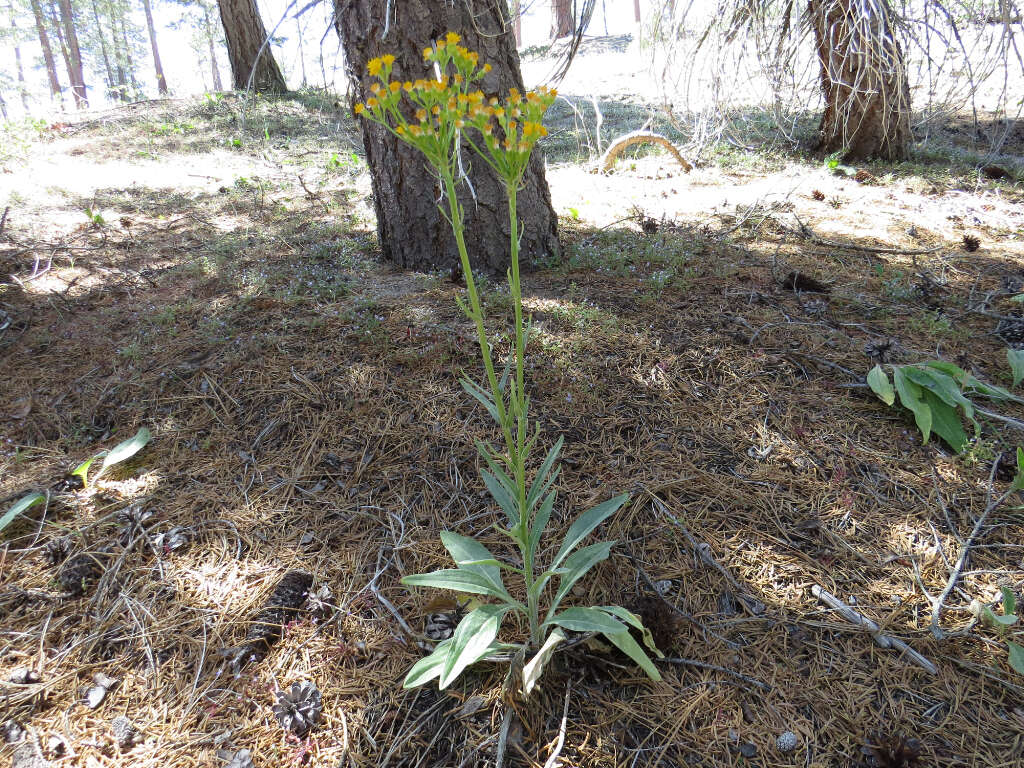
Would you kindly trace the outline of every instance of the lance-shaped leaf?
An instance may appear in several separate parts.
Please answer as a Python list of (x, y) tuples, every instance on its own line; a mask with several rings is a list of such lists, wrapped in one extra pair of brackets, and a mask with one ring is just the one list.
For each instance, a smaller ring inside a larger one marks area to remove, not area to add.
[(558, 645), (566, 639), (565, 633), (559, 628), (552, 631), (536, 654), (523, 668), (523, 693), (528, 696), (532, 691)]
[(598, 505), (584, 512), (571, 526), (552, 564), (553, 568), (560, 566), (562, 562), (581, 542), (584, 538), (621, 507), (629, 498), (629, 494), (622, 494)]
[(958, 406), (962, 408), (967, 418), (974, 421), (974, 410), (972, 402), (962, 395), (958, 384), (953, 378), (943, 373), (924, 366), (906, 366), (904, 370), (907, 376), (925, 390), (930, 391), (948, 405), (954, 408)]
[(603, 632), (603, 635), (641, 667), (652, 680), (661, 681), (661, 675), (651, 660), (626, 629), (616, 633)]
[(482, 404), (495, 421), (500, 421), (498, 411), (491, 394), (469, 379), (464, 377), (459, 382), (467, 393)]
[(407, 674), (403, 682), (403, 688), (414, 688), (431, 681), (439, 676), (447, 659), (452, 639), (450, 638), (438, 644), (432, 653), (416, 662)]
[(1024, 647), (1008, 640), (1007, 644), (1008, 646), (1009, 658), (1008, 658), (1011, 668), (1019, 674), (1024, 675)]
[(1012, 386), (1015, 387), (1024, 379), (1024, 350), (1007, 348), (1007, 359), (1012, 371)]
[(554, 617), (545, 621), (544, 625), (554, 625), (561, 626), (572, 631), (581, 632), (617, 633), (627, 631), (625, 626), (620, 622), (606, 613), (596, 608), (582, 607), (569, 607)]
[(411, 586), (421, 586), (452, 590), (458, 592), (486, 595), (506, 601), (510, 601), (509, 595), (502, 590), (496, 589), (487, 578), (480, 574), (466, 569), (443, 569), (429, 573), (414, 574), (403, 577), (401, 583)]
[(529, 544), (531, 557), (535, 557), (537, 548), (552, 514), (554, 504), (556, 499), (557, 491), (553, 490), (548, 493), (537, 512), (530, 535)]
[(442, 542), (460, 569), (467, 570), (481, 575), (494, 589), (502, 594), (507, 594), (503, 584), (498, 561), (483, 545), (471, 538), (449, 531), (442, 531), (441, 536)]
[(481, 659), (490, 652), (491, 646), (497, 635), (502, 619), (509, 609), (507, 606), (486, 605), (473, 610), (464, 617), (453, 634), (445, 663), (440, 673), (439, 688), (444, 689), (454, 681), (465, 668)]
[(487, 470), (481, 468), (480, 472), (486, 487), (501, 509), (505, 512), (509, 522), (509, 527), (513, 529), (517, 528), (519, 524), (519, 514), (518, 505), (515, 499), (508, 491), (497, 477)]
[(896, 389), (899, 394), (902, 405), (912, 411), (917, 425), (923, 435), (923, 442), (927, 443), (931, 432), (932, 422), (932, 416), (931, 409), (922, 401), (921, 387), (906, 377), (902, 367), (897, 367), (892, 370)]
[(552, 571), (547, 571), (538, 578), (535, 589), (538, 596), (551, 576), (560, 575), (559, 587), (552, 601), (548, 616), (550, 617), (575, 583), (581, 578), (595, 565), (608, 557), (615, 541), (595, 543), (579, 549), (567, 558), (562, 567)]
[(553, 477), (549, 480), (548, 476), (552, 469), (564, 444), (564, 436), (559, 436), (555, 443), (549, 451), (537, 473), (527, 495), (527, 505), (530, 509), (543, 494), (547, 488), (554, 479)]
[(97, 478), (103, 475), (110, 467), (127, 460), (142, 450), (151, 439), (150, 429), (142, 426), (133, 437), (120, 443), (109, 451), (99, 472)]
[(33, 506), (44, 501), (47, 497), (42, 493), (37, 492), (25, 496), (18, 500), (0, 519), (0, 530), (6, 528), (16, 517), (29, 509)]
[(612, 614), (641, 632), (644, 643), (648, 648), (654, 652), (657, 657), (663, 658), (663, 654), (657, 647), (654, 641), (653, 636), (648, 628), (644, 626), (640, 617), (624, 608), (616, 605), (600, 606), (600, 609)]
[(956, 410), (938, 397), (930, 389), (923, 389), (921, 395), (922, 400), (931, 411), (932, 421), (932, 430), (952, 448), (959, 454), (967, 447), (968, 437), (964, 429), (959, 415)]

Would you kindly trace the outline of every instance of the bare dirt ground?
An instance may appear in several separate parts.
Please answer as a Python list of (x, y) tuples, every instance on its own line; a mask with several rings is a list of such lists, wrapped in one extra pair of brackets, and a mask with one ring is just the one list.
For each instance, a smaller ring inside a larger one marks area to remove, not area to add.
[[(0, 513), (30, 489), (50, 489), (50, 500), (0, 533), (0, 681), (31, 668), (38, 682), (3, 682), (5, 753), (62, 766), (223, 766), (248, 749), (256, 766), (470, 766), (492, 764), (508, 711), (505, 765), (626, 766), (840, 766), (919, 765), (1008, 767), (1024, 762), (1024, 679), (1007, 665), (1006, 633), (973, 619), (971, 601), (995, 605), (1001, 585), (1022, 594), (1024, 566), (1017, 501), (993, 512), (943, 610), (941, 641), (930, 629), (932, 609), (979, 514), (1009, 480), (998, 458), (1021, 440), (1015, 425), (990, 419), (965, 455), (955, 456), (865, 389), (863, 376), (875, 362), (954, 361), (986, 381), (1010, 385), (1006, 357), (1024, 284), (1024, 190), (1012, 179), (990, 180), (959, 155), (922, 147), (911, 164), (869, 167), (861, 181), (834, 174), (806, 155), (717, 148), (688, 175), (659, 153), (623, 159), (611, 175), (597, 175), (574, 155), (593, 133), (564, 101), (552, 114), (548, 180), (562, 221), (563, 255), (530, 275), (527, 302), (539, 329), (529, 349), (531, 402), (548, 446), (561, 433), (567, 444), (554, 542), (572, 512), (622, 491), (633, 497), (601, 535), (620, 544), (576, 598), (590, 605), (618, 601), (644, 614), (666, 656), (655, 684), (624, 659), (582, 644), (557, 657), (539, 692), (526, 702), (502, 695), (505, 669), (483, 665), (448, 691), (400, 689), (401, 676), (421, 655), (425, 617), (454, 607), (398, 579), (445, 563), (438, 530), (457, 530), (501, 549), (471, 440), (493, 438), (489, 423), (456, 386), (459, 371), (479, 374), (468, 325), (454, 304), (458, 288), (442, 276), (399, 272), (378, 260), (365, 168), (352, 123), (315, 94), (280, 100), (159, 101), (116, 110), (8, 143), (0, 183), (8, 212), (0, 241)], [(283, 574), (305, 569), (332, 592), (327, 612), (299, 611), (265, 658), (235, 673), (219, 651), (238, 646)], [(155, 438), (135, 460), (80, 491), (60, 482), (78, 463), (142, 427)], [(285, 733), (271, 713), (276, 691), (306, 679), (324, 696), (322, 721), (302, 740)], [(835, 595), (923, 656), (924, 664), (885, 646), (814, 597), (815, 585)], [(638, 107), (608, 98), (608, 135), (641, 127)], [(508, 294), (492, 279), (485, 295), (494, 331), (508, 327)], [(94, 709), (82, 701), (98, 672), (118, 681)], [(121, 715), (139, 734), (119, 745), (114, 731)], [(1018, 145), (998, 162), (1020, 174)], [(808, 292), (793, 271), (821, 283), (828, 292)], [(792, 753), (775, 744), (786, 730), (797, 736)], [(999, 413), (1019, 420), (1023, 409), (1002, 404)], [(124, 512), (152, 511), (140, 524)]]

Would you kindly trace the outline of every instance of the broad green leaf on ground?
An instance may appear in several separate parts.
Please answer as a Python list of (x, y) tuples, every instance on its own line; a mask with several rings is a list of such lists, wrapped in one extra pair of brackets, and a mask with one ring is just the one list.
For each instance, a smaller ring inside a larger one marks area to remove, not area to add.
[(110, 467), (127, 460), (136, 454), (145, 447), (151, 438), (150, 430), (146, 427), (141, 427), (133, 437), (120, 443), (109, 451), (99, 472), (97, 478), (103, 475)]
[(469, 570), (482, 576), (497, 590), (505, 592), (498, 561), (483, 545), (471, 538), (449, 531), (442, 531), (441, 536), (442, 542), (460, 569)]
[(962, 425), (961, 419), (956, 410), (938, 397), (930, 389), (923, 389), (921, 394), (922, 400), (931, 411), (932, 419), (932, 430), (954, 450), (959, 454), (967, 447), (968, 437)]
[(617, 511), (629, 499), (629, 494), (623, 494), (606, 501), (584, 512), (571, 526), (552, 564), (552, 568), (557, 568), (569, 553), (577, 547), (582, 540), (605, 520)]
[(987, 606), (982, 610), (986, 620), (995, 626), (1006, 627), (1012, 626), (1017, 623), (1018, 617), (1013, 614), (997, 614)]
[(552, 624), (561, 626), (572, 631), (581, 632), (619, 633), (627, 630), (622, 623), (597, 608), (581, 607), (570, 607), (551, 619), (544, 621), (545, 625)]
[(1024, 675), (1024, 648), (1016, 643), (1008, 640), (1009, 662), (1013, 670), (1019, 674)]
[(895, 392), (888, 377), (880, 365), (875, 365), (867, 375), (867, 383), (875, 394), (887, 405), (893, 405), (895, 398)]
[(473, 610), (464, 617), (453, 634), (446, 661), (440, 673), (439, 688), (444, 689), (459, 676), (465, 668), (481, 659), (490, 652), (491, 646), (497, 635), (502, 619), (509, 609), (507, 606), (486, 605)]
[(524, 694), (528, 695), (532, 692), (544, 669), (558, 645), (566, 639), (566, 634), (557, 628), (552, 631), (536, 654), (523, 668), (523, 688)]
[(1000, 587), (1003, 600), (1003, 614), (1014, 614), (1016, 611), (1016, 597), (1012, 589), (1005, 586)]
[(416, 662), (407, 674), (403, 682), (403, 687), (408, 688), (418, 687), (438, 677), (448, 657), (448, 652), (453, 639), (449, 638), (437, 645), (432, 653)]
[(941, 372), (922, 366), (906, 366), (905, 370), (908, 377), (926, 391), (930, 391), (948, 405), (954, 408), (958, 406), (962, 408), (967, 418), (973, 421), (974, 408), (970, 400), (963, 396), (957, 383), (953, 378)]
[(1015, 387), (1024, 379), (1024, 350), (1007, 348), (1007, 357), (1012, 373), (1012, 386)]
[(908, 379), (901, 367), (896, 367), (892, 370), (896, 389), (899, 394), (902, 405), (912, 411), (917, 425), (923, 435), (923, 442), (927, 443), (930, 436), (932, 425), (932, 414), (930, 408), (923, 402), (921, 394), (922, 390), (920, 386)]
[(43, 493), (33, 493), (20, 498), (0, 519), (0, 531), (7, 527), (16, 517), (29, 509), (33, 506), (41, 502), (45, 501), (46, 497)]

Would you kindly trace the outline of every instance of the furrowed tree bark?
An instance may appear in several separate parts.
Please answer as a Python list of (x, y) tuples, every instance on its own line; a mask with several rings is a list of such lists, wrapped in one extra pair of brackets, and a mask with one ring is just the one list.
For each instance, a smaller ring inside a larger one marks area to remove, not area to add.
[(553, 14), (552, 23), (552, 31), (551, 35), (552, 39), (558, 39), (572, 35), (574, 31), (573, 5), (572, 0), (552, 0), (552, 10)]
[(809, 16), (815, 33), (825, 107), (819, 128), (818, 150), (825, 154), (840, 152), (847, 161), (877, 158), (892, 161), (907, 159), (912, 136), (910, 122), (911, 100), (903, 50), (895, 36), (894, 16), (887, 0), (809, 0)]
[(51, 98), (57, 97), (62, 99), (62, 91), (57, 72), (56, 65), (46, 29), (39, 0), (30, 0), (31, 6), (37, 29), (50, 88)]
[(154, 23), (151, 8), (150, 0), (143, 0), (143, 5), (153, 55), (155, 72), (159, 95), (166, 96), (168, 92), (168, 88), (164, 74), (159, 53)]
[(87, 88), (84, 79), (83, 64), (74, 21), (74, 15), (71, 0), (58, 0), (62, 23), (64, 30), (64, 40), (67, 50), (67, 59), (72, 90), (78, 107), (89, 107)]
[(220, 14), (225, 33), (234, 88), (238, 90), (247, 90), (251, 86), (255, 92), (274, 93), (285, 93), (287, 89), (284, 78), (274, 58), (269, 44), (263, 45), (268, 36), (254, 0), (218, 0)]
[[(365, 68), (369, 60), (387, 53), (396, 55), (395, 78), (406, 80), (434, 77), (423, 63), (422, 50), (450, 30), (462, 34), (464, 46), (479, 53), (481, 62), (492, 64), (493, 69), (481, 82), (480, 87), (487, 96), (505, 95), (513, 87), (524, 90), (506, 0), (334, 0), (338, 32), (343, 42), (355, 99), (364, 102), (374, 81)], [(459, 263), (455, 241), (448, 222), (438, 210), (439, 189), (435, 173), (428, 167), (421, 154), (370, 121), (359, 119), (371, 177), (380, 243), (385, 258), (403, 267), (430, 270), (453, 267)], [(510, 263), (509, 241), (511, 232), (504, 189), (493, 170), (464, 145), (463, 162), (473, 191), (464, 181), (458, 187), (465, 214), (466, 238), (473, 267), (503, 273)], [(558, 253), (557, 218), (552, 208), (540, 150), (535, 150), (518, 195), (518, 211), (523, 230), (521, 253), (524, 267)], [(385, 16), (387, 7), (393, 12), (389, 21)]]

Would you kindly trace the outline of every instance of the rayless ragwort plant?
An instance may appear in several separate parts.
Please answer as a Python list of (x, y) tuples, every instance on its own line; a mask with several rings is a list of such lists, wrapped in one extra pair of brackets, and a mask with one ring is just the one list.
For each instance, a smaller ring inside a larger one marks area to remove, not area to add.
[[(563, 441), (560, 436), (528, 483), (530, 456), (540, 432), (530, 426), (524, 379), (524, 360), (529, 328), (523, 317), (519, 262), (520, 226), (517, 215), (517, 194), (535, 144), (546, 132), (541, 119), (558, 94), (543, 87), (524, 94), (513, 88), (502, 102), (474, 87), (492, 68), (461, 45), (460, 35), (451, 32), (423, 51), (423, 59), (434, 71), (434, 78), (403, 81), (391, 78), (395, 57), (389, 54), (369, 61), (368, 72), (379, 81), (371, 85), (371, 96), (354, 107), (356, 113), (376, 123), (420, 151), (439, 176), (444, 196), (439, 206), (452, 227), (467, 288), (468, 304), (459, 297), (458, 304), (475, 326), (486, 377), (486, 388), (465, 377), (460, 381), (466, 392), (482, 404), (501, 429), (504, 451), (478, 441), (477, 448), (488, 468), (480, 470), (485, 485), (507, 517), (507, 526), (494, 526), (517, 546), (523, 567), (498, 559), (477, 540), (447, 530), (440, 537), (457, 567), (402, 578), (405, 585), (436, 587), (495, 599), (468, 612), (451, 636), (411, 668), (403, 684), (412, 688), (438, 678), (440, 689), (448, 686), (470, 665), (482, 660), (537, 651), (523, 669), (523, 689), (528, 695), (557, 646), (567, 637), (565, 631), (600, 633), (657, 680), (661, 677), (648, 655), (630, 633), (631, 627), (639, 631), (650, 652), (661, 655), (638, 617), (620, 606), (560, 607), (573, 585), (598, 563), (606, 559), (615, 542), (599, 542), (579, 548), (586, 537), (627, 502), (627, 493), (610, 499), (581, 514), (570, 527), (553, 559), (543, 568), (538, 562), (541, 541), (555, 507), (558, 460)], [(514, 312), (514, 351), (499, 377), (485, 327), (485, 318), (464, 239), (464, 213), (455, 191), (461, 174), (463, 141), (498, 174), (506, 190), (511, 233), (509, 283)], [(497, 639), (502, 620), (510, 613), (525, 616), (530, 635), (523, 643), (505, 643)], [(505, 586), (502, 573), (518, 576), (523, 582), (525, 602), (515, 599)], [(559, 583), (552, 596), (550, 588), (556, 576)]]

